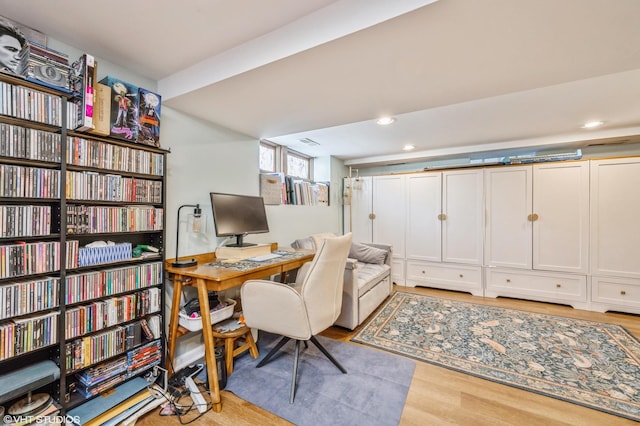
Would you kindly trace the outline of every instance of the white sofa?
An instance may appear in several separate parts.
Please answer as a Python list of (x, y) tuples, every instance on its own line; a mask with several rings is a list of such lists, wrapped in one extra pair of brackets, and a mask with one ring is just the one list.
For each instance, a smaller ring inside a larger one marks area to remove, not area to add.
[[(391, 271), (391, 262), (392, 248), (390, 244), (376, 243), (362, 243), (354, 242), (345, 268), (343, 294), (341, 313), (335, 324), (352, 330), (364, 322), (367, 318), (392, 292)], [(315, 249), (315, 241), (331, 235), (322, 234), (313, 236), (309, 238), (297, 240), (290, 245), (295, 248)]]

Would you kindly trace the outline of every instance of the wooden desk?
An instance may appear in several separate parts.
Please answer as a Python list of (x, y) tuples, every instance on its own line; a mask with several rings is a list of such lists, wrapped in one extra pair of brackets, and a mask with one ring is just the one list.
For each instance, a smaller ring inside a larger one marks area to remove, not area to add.
[[(166, 259), (165, 264), (165, 270), (174, 283), (172, 304), (169, 322), (170, 327), (168, 339), (169, 361), (167, 367), (169, 374), (173, 374), (172, 367), (177, 337), (190, 331), (179, 326), (179, 318), (180, 302), (183, 286), (196, 286), (201, 310), (202, 327), (205, 349), (205, 358), (212, 404), (214, 412), (220, 412), (222, 408), (214, 350), (215, 344), (210, 319), (210, 309), (208, 299), (208, 291), (220, 291), (239, 286), (246, 281), (252, 279), (260, 279), (273, 275), (280, 274), (283, 282), (288, 271), (295, 270), (313, 258), (313, 252), (298, 250), (304, 255), (294, 258), (283, 257), (262, 263), (256, 262), (256, 267), (245, 271), (240, 271), (222, 267), (210, 266), (209, 264), (216, 261), (215, 253), (181, 257), (180, 260), (195, 258), (198, 262), (197, 266), (182, 268), (175, 268), (170, 265), (176, 259)], [(272, 244), (272, 250), (277, 250), (277, 244)]]

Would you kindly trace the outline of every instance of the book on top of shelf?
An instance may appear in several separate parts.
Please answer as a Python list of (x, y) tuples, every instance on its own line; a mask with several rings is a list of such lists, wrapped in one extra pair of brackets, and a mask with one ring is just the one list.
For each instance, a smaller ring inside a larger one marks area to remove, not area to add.
[(110, 132), (111, 106), (111, 88), (108, 86), (101, 83), (94, 83), (94, 107), (93, 112), (94, 114), (93, 119), (94, 129), (89, 131), (90, 133), (103, 136), (109, 136)]
[(263, 198), (266, 205), (273, 205), (286, 204), (286, 200), (285, 177), (283, 173), (260, 173), (260, 194)]
[(138, 129), (139, 91), (138, 86), (132, 84), (111, 76), (107, 76), (98, 82), (111, 88), (110, 136), (131, 141), (137, 141)]
[(27, 80), (55, 89), (70, 93), (70, 79), (71, 69), (68, 64), (68, 57), (62, 57), (53, 51), (49, 51), (45, 46), (41, 48), (29, 43), (24, 49), (25, 58), (22, 65), (25, 68), (19, 73), (27, 77)]
[(93, 102), (94, 92), (93, 85), (95, 81), (97, 69), (97, 64), (94, 57), (88, 54), (84, 54), (72, 64), (72, 89), (76, 97), (75, 102), (78, 106), (78, 121), (76, 130), (83, 131), (93, 130)]
[(160, 124), (161, 102), (161, 96), (148, 90), (143, 88), (139, 88), (139, 125), (138, 129), (137, 142), (156, 147), (160, 147)]

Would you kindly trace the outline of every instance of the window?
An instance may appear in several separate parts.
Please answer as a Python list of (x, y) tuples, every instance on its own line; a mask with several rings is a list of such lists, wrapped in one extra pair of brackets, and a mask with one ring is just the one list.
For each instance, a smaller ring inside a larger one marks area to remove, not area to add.
[[(287, 147), (262, 139), (259, 146), (260, 188), (261, 194), (269, 204), (279, 204), (325, 206), (329, 206), (329, 183), (313, 182), (314, 167), (314, 158), (296, 151), (291, 150)], [(278, 176), (277, 180), (274, 175)]]
[(292, 152), (293, 151), (287, 151), (286, 156), (286, 174), (290, 176), (310, 180), (310, 158), (301, 154)]
[(259, 166), (261, 171), (271, 173), (278, 172), (282, 172), (286, 175), (306, 180), (312, 180), (313, 170), (313, 159), (305, 154), (290, 150), (286, 147), (264, 140), (260, 141), (259, 160)]
[(276, 145), (260, 141), (259, 162), (259, 166), (261, 171), (272, 172), (278, 171), (276, 161), (277, 154), (277, 150)]

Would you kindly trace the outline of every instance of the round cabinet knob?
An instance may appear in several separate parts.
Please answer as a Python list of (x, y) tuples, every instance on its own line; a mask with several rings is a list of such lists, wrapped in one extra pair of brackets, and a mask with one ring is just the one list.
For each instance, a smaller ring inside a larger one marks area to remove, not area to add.
[(426, 271), (424, 270), (420, 271), (423, 273), (421, 274), (426, 274)]
[(557, 289), (558, 288), (561, 288), (561, 284), (556, 284)]
[(512, 281), (510, 279), (506, 279), (506, 282), (509, 283)]
[(374, 218), (375, 220), (376, 216), (374, 213), (370, 213), (369, 215), (369, 219), (373, 220)]
[(465, 276), (463, 274), (459, 274), (459, 277), (462, 278)]
[(625, 294), (626, 296), (626, 291), (623, 290), (619, 293), (624, 296)]

